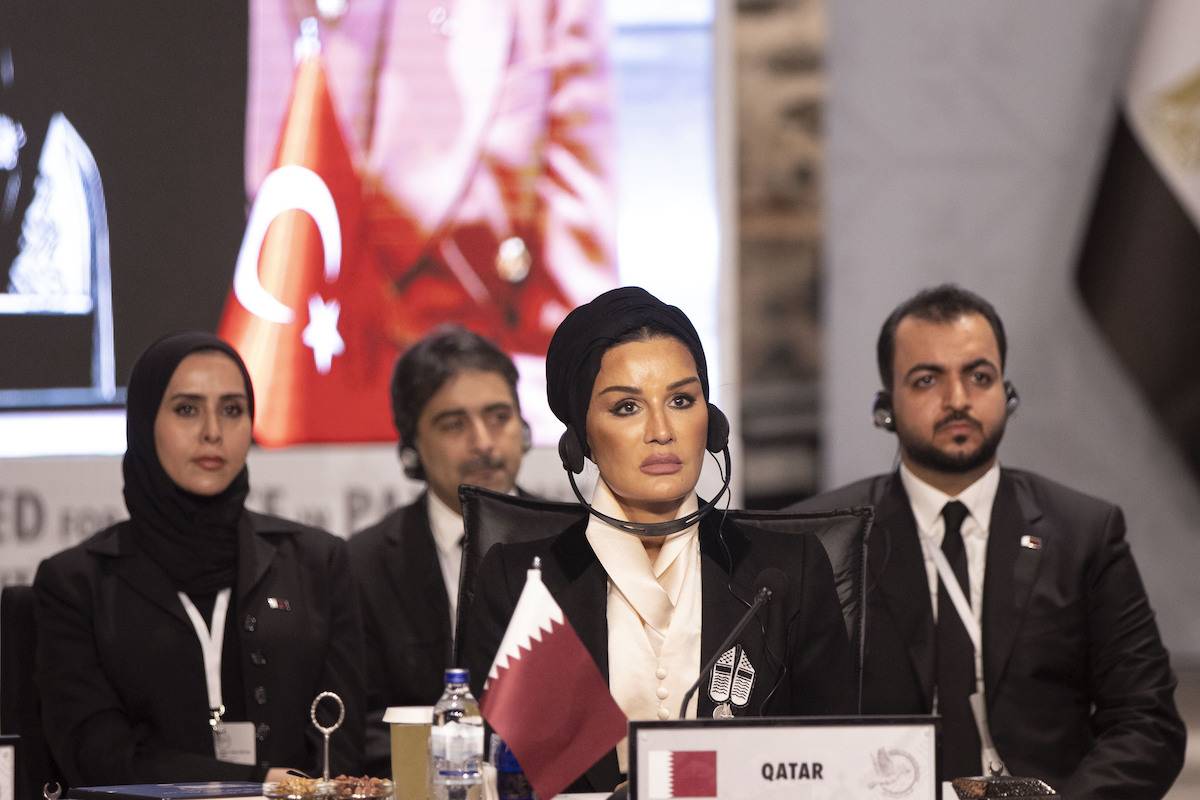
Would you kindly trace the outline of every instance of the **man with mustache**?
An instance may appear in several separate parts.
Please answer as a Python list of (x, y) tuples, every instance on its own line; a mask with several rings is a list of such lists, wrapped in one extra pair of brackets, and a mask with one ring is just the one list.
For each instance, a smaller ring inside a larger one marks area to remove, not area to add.
[(464, 530), (458, 494), (459, 484), (471, 484), (502, 492), (513, 492), (522, 457), (530, 447), (529, 430), (520, 413), (516, 384), (518, 375), (512, 360), (487, 339), (458, 326), (445, 326), (422, 338), (397, 360), (391, 384), (391, 399), (402, 467), (408, 478), (425, 481), (428, 489), (413, 504), (394, 510), (374, 525), (352, 536), (348, 546), (358, 585), (366, 636), (368, 723), (366, 762), (370, 775), (390, 775), (390, 738), (381, 718), (387, 706), (432, 706), (443, 692), (443, 669), (450, 665)]
[(980, 774), (1002, 761), (1013, 774), (1041, 778), (1069, 798), (1162, 798), (1181, 769), (1186, 733), (1174, 703), (1175, 679), (1129, 547), (1121, 509), (1029, 472), (998, 466), (996, 451), (1019, 398), (1005, 376), (1006, 340), (1002, 321), (987, 300), (951, 284), (925, 290), (899, 305), (885, 321), (876, 348), (883, 389), (875, 398), (874, 424), (897, 435), (900, 465), (896, 472), (869, 478), (798, 504), (806, 512), (872, 504), (877, 518), (869, 540), (867, 629), (862, 706), (866, 714), (941, 714), (942, 779)]

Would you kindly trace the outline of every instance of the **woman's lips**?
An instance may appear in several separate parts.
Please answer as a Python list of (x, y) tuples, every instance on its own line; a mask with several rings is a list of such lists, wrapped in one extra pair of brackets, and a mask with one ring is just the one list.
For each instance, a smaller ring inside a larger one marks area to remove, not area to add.
[(673, 455), (657, 455), (646, 458), (641, 464), (640, 468), (643, 473), (651, 475), (668, 475), (678, 473), (682, 468), (682, 463), (681, 459)]
[(214, 471), (222, 469), (226, 463), (225, 459), (217, 456), (205, 456), (194, 459), (194, 463), (204, 470)]

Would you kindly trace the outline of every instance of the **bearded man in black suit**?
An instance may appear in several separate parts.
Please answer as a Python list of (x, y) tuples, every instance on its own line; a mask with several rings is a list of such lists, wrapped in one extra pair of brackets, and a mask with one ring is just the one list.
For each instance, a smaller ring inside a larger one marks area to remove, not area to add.
[(471, 484), (502, 492), (512, 492), (524, 453), (529, 449), (529, 429), (520, 414), (516, 386), (519, 373), (510, 358), (486, 338), (457, 326), (444, 326), (422, 339), (397, 360), (390, 389), (402, 467), (409, 478), (426, 481), (428, 489), (414, 503), (391, 512), (372, 526), (353, 535), (349, 541), (350, 561), (358, 584), (366, 637), (368, 730), (365, 761), (370, 775), (390, 775), (390, 743), (382, 717), (387, 706), (433, 706), (443, 691), (443, 669), (450, 666), (464, 531), (458, 494), (459, 484)]
[(1187, 735), (1174, 703), (1175, 680), (1127, 541), (1121, 509), (1030, 472), (998, 466), (996, 451), (1019, 397), (1004, 377), (1006, 340), (1002, 321), (987, 300), (955, 286), (945, 285), (921, 292), (896, 308), (883, 325), (876, 352), (883, 386), (874, 406), (875, 425), (897, 434), (900, 465), (896, 472), (872, 477), (803, 502), (795, 509), (810, 511), (873, 504), (877, 519), (871, 535), (863, 705), (867, 714), (941, 713), (942, 779), (978, 774), (1001, 760), (1013, 774), (1042, 778), (1070, 798), (1163, 798), (1181, 769)]

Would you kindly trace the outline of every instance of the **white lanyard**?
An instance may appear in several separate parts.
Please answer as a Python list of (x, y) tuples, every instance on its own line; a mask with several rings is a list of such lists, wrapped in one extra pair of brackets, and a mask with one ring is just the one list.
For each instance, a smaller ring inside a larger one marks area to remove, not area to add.
[[(976, 663), (982, 663), (982, 636), (981, 627), (975, 616), (958, 580), (941, 548), (935, 546), (927, 537), (919, 536), (922, 547), (928, 557), (933, 559), (941, 583), (972, 642), (975, 653)], [(983, 749), (982, 764), (985, 774), (995, 767), (1002, 774), (1009, 774), (999, 755), (990, 733), (987, 717), (982, 685), (980, 681), (980, 688), (970, 696), (969, 701)], [(939, 609), (939, 613), (944, 613), (945, 609)]]
[(184, 608), (195, 629), (203, 655), (209, 709), (211, 714), (210, 725), (215, 729), (221, 726), (221, 718), (225, 711), (222, 696), (221, 673), (221, 662), (225, 624), (232, 588), (226, 587), (217, 593), (213, 609), (211, 627), (205, 624), (203, 617), (189, 597), (182, 591), (177, 593)]
[(961, 586), (941, 548), (933, 546), (931, 541), (925, 537), (921, 537), (923, 547), (935, 563), (940, 582), (947, 592), (953, 605), (971, 640), (977, 657), (982, 654), (982, 635), (980, 626), (974, 614), (970, 603), (964, 594)]

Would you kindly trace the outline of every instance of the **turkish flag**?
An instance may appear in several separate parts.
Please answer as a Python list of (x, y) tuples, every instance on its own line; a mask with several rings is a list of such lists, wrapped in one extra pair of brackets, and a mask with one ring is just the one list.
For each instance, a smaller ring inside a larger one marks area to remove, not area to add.
[(366, 246), (362, 185), (341, 131), (316, 42), (308, 42), (308, 50), (297, 66), (292, 95), (277, 150), (275, 165), (256, 193), (218, 333), (238, 350), (247, 364), (256, 392), (255, 436), (260, 445), (277, 446), (310, 442), (394, 440), (389, 403), (389, 382), (396, 349), (383, 335), (380, 274)]
[[(485, 718), (512, 750), (538, 797), (548, 800), (560, 793), (627, 735), (627, 718), (615, 702), (600, 671), (541, 579), (539, 569), (531, 569), (485, 684), (480, 708)], [(547, 697), (559, 698), (548, 708)]]

